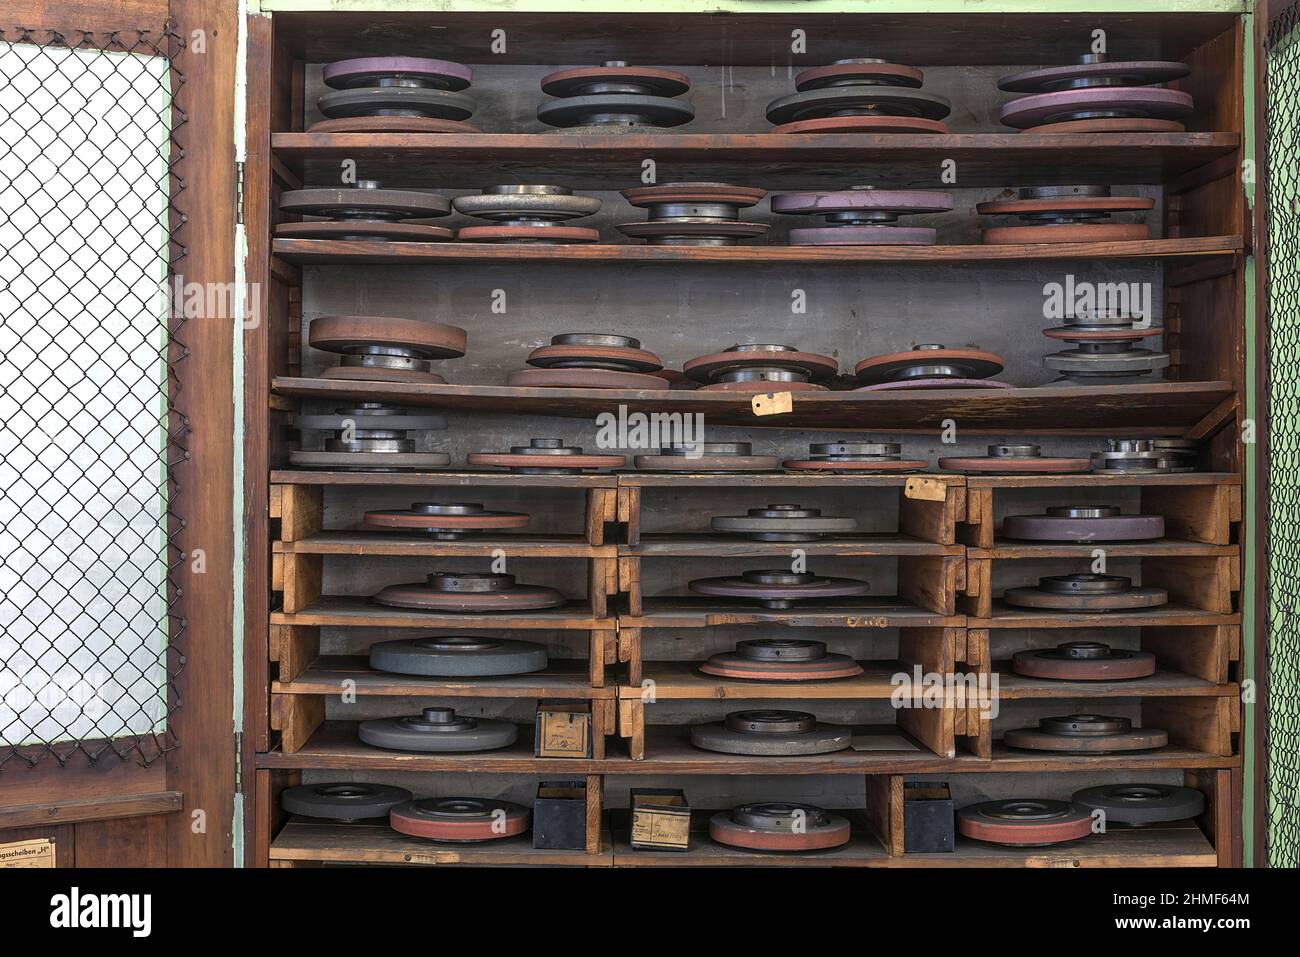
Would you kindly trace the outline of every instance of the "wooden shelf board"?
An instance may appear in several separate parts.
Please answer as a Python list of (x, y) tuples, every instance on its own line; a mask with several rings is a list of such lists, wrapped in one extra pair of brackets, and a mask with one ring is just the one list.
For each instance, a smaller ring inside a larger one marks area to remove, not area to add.
[(286, 166), (313, 184), (336, 181), (340, 161), (350, 159), (390, 187), (481, 187), (485, 168), (500, 169), (513, 182), (571, 181), (586, 190), (618, 190), (633, 184), (628, 174), (649, 154), (674, 181), (730, 181), (740, 168), (754, 168), (746, 182), (769, 189), (805, 189), (822, 184), (842, 185), (846, 163), (878, 186), (937, 188), (941, 160), (956, 161), (964, 188), (1000, 187), (1017, 182), (1049, 183), (1161, 184), (1237, 151), (1242, 137), (1232, 132), (1031, 134), (1008, 131), (944, 134), (777, 134), (764, 130), (742, 133), (655, 131), (613, 135), (549, 132), (422, 133), (273, 133), (272, 150)]
[(1007, 559), (1089, 558), (1096, 549), (1102, 549), (1108, 558), (1182, 556), (1240, 556), (1240, 547), (1235, 545), (1215, 545), (1169, 538), (1140, 542), (1045, 543), (1018, 541), (998, 537), (993, 548), (988, 549), (972, 547), (967, 550), (967, 558)]
[(288, 469), (275, 469), (270, 472), (271, 484), (361, 486), (467, 487), (490, 486), (515, 487), (532, 487), (614, 488), (618, 480), (609, 473), (566, 475), (526, 475), (496, 471), (370, 471), (351, 471)]
[(1209, 681), (1175, 672), (1158, 670), (1150, 676), (1138, 679), (1113, 681), (1069, 681), (1028, 677), (1011, 673), (1009, 661), (994, 662), (993, 669), (999, 676), (998, 697), (1003, 700), (1037, 699), (1177, 697), (1191, 697), (1240, 696), (1240, 687), (1235, 684), (1219, 685)]
[[(911, 674), (912, 668), (898, 661), (861, 661), (864, 672), (858, 676), (822, 681), (788, 682), (771, 682), (723, 678), (702, 674), (697, 661), (646, 661), (643, 665), (643, 680), (653, 681), (655, 700), (764, 700), (773, 699), (888, 700), (897, 690), (891, 679), (899, 673)], [(643, 687), (624, 687), (618, 689), (619, 697), (640, 699), (644, 692)]]
[(798, 471), (778, 471), (755, 473), (693, 473), (617, 472), (618, 485), (626, 487), (752, 487), (757, 486), (780, 487), (815, 487), (836, 486), (859, 487), (903, 487), (911, 479), (919, 477), (945, 485), (960, 487), (967, 484), (966, 476), (946, 473), (864, 474)]
[(1178, 433), (1192, 427), (1233, 393), (1229, 382), (1164, 382), (1122, 386), (1069, 386), (1007, 390), (926, 390), (922, 392), (846, 392), (794, 393), (791, 413), (756, 417), (749, 396), (709, 392), (531, 388), (491, 385), (357, 382), (316, 378), (275, 377), (272, 387), (280, 395), (338, 401), (381, 401), (401, 405), (590, 419), (623, 405), (630, 412), (703, 413), (713, 424), (752, 427), (827, 429), (898, 433), (939, 432), (945, 419), (958, 418), (966, 434), (1062, 434), (1112, 436), (1118, 431), (1131, 435)]
[(882, 628), (907, 627), (961, 627), (967, 622), (964, 615), (946, 616), (905, 603), (893, 596), (867, 596), (852, 603), (818, 604), (811, 602), (794, 609), (777, 610), (765, 609), (755, 604), (733, 603), (701, 596), (646, 597), (641, 616), (619, 615), (622, 627), (643, 628), (652, 627), (681, 628), (770, 623), (798, 627)]
[(502, 866), (536, 865), (609, 867), (613, 863), (609, 838), (603, 834), (600, 853), (590, 855), (580, 850), (538, 850), (533, 848), (531, 833), (479, 843), (454, 844), (440, 843), (402, 835), (380, 822), (324, 822), (294, 816), (271, 842), (270, 857), (271, 861), (294, 861), (352, 863)]
[(297, 613), (287, 613), (280, 609), (273, 610), (270, 617), (271, 625), (341, 626), (426, 629), (457, 628), (472, 630), (543, 629), (566, 630), (612, 630), (615, 626), (614, 619), (593, 617), (588, 602), (574, 600), (559, 608), (527, 612), (487, 614), (444, 614), (386, 607), (375, 604), (367, 597), (353, 596), (325, 596)]
[(365, 656), (330, 655), (318, 657), (301, 675), (289, 682), (272, 681), (273, 693), (337, 695), (344, 681), (354, 681), (356, 694), (361, 696), (515, 698), (578, 698), (583, 699), (614, 698), (618, 690), (612, 686), (594, 688), (590, 686), (587, 661), (578, 659), (551, 659), (545, 671), (530, 674), (469, 679), (456, 679), (394, 674), (375, 670), (369, 666)]
[(581, 559), (597, 557), (612, 557), (616, 554), (614, 546), (594, 546), (586, 543), (580, 535), (547, 535), (482, 533), (458, 541), (441, 541), (430, 536), (407, 532), (371, 530), (323, 531), (292, 542), (275, 541), (271, 549), (277, 553), (332, 555), (460, 557), (487, 557), (496, 549), (505, 549), (512, 558), (535, 557)]
[(618, 545), (618, 554), (628, 556), (701, 556), (734, 557), (788, 555), (794, 547), (810, 555), (855, 557), (927, 555), (963, 555), (966, 547), (959, 545), (943, 545), (896, 533), (866, 533), (840, 539), (828, 538), (804, 542), (757, 542), (721, 534), (652, 533), (643, 535), (638, 545)]
[(1240, 475), (1233, 473), (1196, 472), (1157, 475), (1083, 474), (1051, 475), (967, 475), (965, 484), (971, 488), (1050, 488), (1103, 487), (1213, 485), (1241, 485), (1242, 479)]
[(1151, 609), (1128, 612), (1079, 613), (1046, 612), (1013, 607), (998, 599), (993, 600), (993, 615), (988, 618), (969, 617), (965, 623), (971, 628), (1012, 629), (1172, 626), (1240, 624), (1241, 614), (1220, 614), (1173, 603)]
[[(1032, 772), (1120, 770), (1143, 770), (1240, 767), (1242, 762), (1241, 755), (1216, 755), (1191, 749), (1171, 746), (1149, 752), (1099, 755), (1056, 755), (1016, 750), (1003, 746), (1000, 741), (994, 741), (991, 762), (969, 756), (983, 770), (1003, 772)], [(962, 763), (966, 758), (959, 758), (958, 763)]]

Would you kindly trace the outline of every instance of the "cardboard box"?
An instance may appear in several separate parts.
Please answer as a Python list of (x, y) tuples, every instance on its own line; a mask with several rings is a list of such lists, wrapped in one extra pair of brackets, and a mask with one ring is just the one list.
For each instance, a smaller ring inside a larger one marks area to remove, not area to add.
[(679, 789), (632, 789), (630, 793), (631, 813), (630, 842), (633, 848), (644, 849), (686, 851), (689, 844), (691, 809), (683, 791)]
[(586, 828), (587, 824), (586, 805), (587, 788), (584, 781), (556, 781), (539, 783), (533, 807), (533, 820), (532, 827), (534, 847), (540, 849), (584, 850), (586, 846)]
[(941, 853), (954, 851), (955, 838), (955, 819), (953, 802), (948, 785), (944, 782), (905, 782), (904, 787), (904, 853)]
[(592, 720), (590, 702), (555, 702), (540, 702), (536, 713), (534, 757), (559, 758), (590, 758), (592, 754)]

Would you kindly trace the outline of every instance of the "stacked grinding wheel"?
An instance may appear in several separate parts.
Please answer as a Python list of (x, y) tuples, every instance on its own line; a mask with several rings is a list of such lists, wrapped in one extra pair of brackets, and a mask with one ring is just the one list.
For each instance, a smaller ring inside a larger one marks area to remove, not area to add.
[(800, 192), (772, 195), (771, 208), (774, 213), (793, 215), (819, 215), (825, 217), (827, 226), (792, 228), (789, 232), (789, 244), (794, 245), (932, 245), (937, 240), (935, 228), (897, 225), (899, 215), (949, 211), (954, 207), (952, 194), (934, 191), (878, 189), (871, 186), (856, 186), (847, 190), (831, 192)]
[(412, 799), (412, 793), (405, 788), (359, 782), (335, 782), (295, 786), (283, 790), (280, 799), (281, 806), (287, 813), (321, 819), (345, 821), (353, 821), (387, 817), (391, 809)]
[(869, 473), (915, 471), (926, 468), (928, 464), (925, 460), (910, 460), (901, 458), (901, 446), (897, 443), (853, 442), (838, 441), (827, 443), (810, 443), (808, 458), (786, 460), (783, 464), (785, 468), (798, 471), (829, 471)]
[(547, 667), (548, 657), (545, 646), (536, 643), (475, 635), (471, 636), (436, 636), (380, 642), (370, 646), (369, 665), (376, 670), (391, 673), (455, 678), (474, 677), (492, 677), (532, 673)]
[(860, 391), (885, 391), (901, 389), (1014, 388), (1013, 384), (990, 379), (1004, 370), (1004, 359), (993, 353), (970, 349), (953, 349), (941, 344), (917, 344), (908, 352), (886, 354), (861, 360), (854, 368)]
[(690, 80), (686, 75), (661, 68), (629, 66), (624, 60), (609, 60), (596, 67), (578, 67), (554, 72), (541, 79), (541, 91), (558, 98), (544, 103), (537, 108), (537, 119), (548, 126), (605, 133), (680, 126), (694, 119), (695, 113), (690, 103), (674, 99), (690, 90)]
[(557, 607), (566, 603), (563, 595), (549, 587), (517, 584), (514, 575), (499, 574), (435, 572), (427, 576), (427, 582), (388, 586), (375, 595), (373, 600), (380, 605), (436, 612), (465, 613), (473, 614), (537, 610)]
[(1054, 133), (1135, 132), (1183, 132), (1184, 126), (1177, 121), (1194, 110), (1191, 94), (1154, 85), (1186, 77), (1191, 67), (1178, 61), (1137, 61), (1109, 62), (1104, 53), (1081, 56), (1075, 65), (1041, 68), (1002, 77), (997, 84), (1002, 91), (1030, 94), (1016, 98), (1003, 105), (1000, 114), (1001, 123), (1027, 132)]
[(720, 844), (751, 850), (768, 851), (809, 851), (837, 847), (849, 842), (851, 828), (847, 819), (815, 806), (780, 802), (764, 802), (739, 805), (731, 810), (717, 813), (710, 820), (709, 831), (711, 839)]
[(592, 243), (599, 241), (599, 231), (593, 228), (569, 225), (567, 221), (592, 215), (601, 208), (599, 198), (573, 195), (569, 188), (553, 185), (515, 184), (486, 187), (481, 194), (458, 197), (452, 201), (455, 209), (463, 214), (490, 221), (493, 225), (461, 227), (456, 236), (462, 242), (535, 243), (555, 244)]
[(821, 754), (844, 750), (851, 745), (851, 730), (847, 727), (819, 723), (814, 715), (806, 712), (779, 710), (753, 710), (728, 713), (724, 721), (691, 726), (689, 739), (695, 747), (714, 752), (760, 756), (783, 756)]
[(725, 678), (783, 682), (824, 680), (856, 676), (864, 671), (850, 656), (827, 653), (825, 643), (813, 640), (769, 638), (739, 641), (734, 651), (715, 654), (700, 666), (701, 673)]
[(1038, 585), (1006, 589), (1003, 598), (1007, 604), (1019, 607), (1066, 612), (1103, 612), (1117, 610), (1133, 610), (1157, 607), (1167, 603), (1168, 595), (1166, 589), (1154, 587), (1135, 587), (1128, 576), (1089, 573), (1041, 577)]
[(484, 799), (469, 797), (448, 797), (415, 800), (391, 809), (389, 817), (390, 826), (399, 833), (445, 843), (471, 843), (512, 837), (527, 832), (531, 812), (521, 805), (497, 799)]
[(715, 473), (772, 471), (780, 467), (780, 457), (772, 455), (754, 455), (750, 442), (726, 442), (720, 443), (703, 442), (667, 447), (653, 454), (639, 455), (634, 458), (635, 468), (644, 471), (683, 472), (692, 473), (707, 472)]
[(554, 438), (533, 438), (528, 446), (513, 446), (508, 453), (472, 453), (467, 456), (467, 463), (471, 466), (480, 466), (505, 469), (518, 474), (574, 474), (587, 471), (621, 467), (626, 464), (626, 456), (605, 454), (586, 454), (581, 447), (563, 445), (563, 440)]
[(700, 356), (687, 361), (683, 367), (684, 374), (702, 384), (701, 390), (752, 393), (779, 391), (825, 391), (827, 382), (838, 372), (838, 362), (832, 357), (803, 352), (792, 346), (777, 344), (739, 344), (720, 352)]
[(1040, 186), (1019, 189), (1019, 199), (982, 202), (975, 207), (980, 215), (1015, 216), (1022, 220), (1020, 225), (982, 227), (982, 241), (987, 244), (1035, 244), (1132, 241), (1150, 239), (1150, 228), (1144, 223), (1118, 223), (1106, 221), (1111, 213), (1148, 211), (1154, 208), (1154, 199), (1142, 197), (1112, 197), (1109, 186)]
[(527, 527), (531, 518), (525, 513), (486, 510), (480, 503), (444, 503), (416, 502), (408, 510), (384, 510), (365, 512), (364, 523), (373, 527), (423, 532), (438, 540), (459, 540), (479, 531)]
[(444, 417), (413, 412), (375, 402), (364, 402), (354, 407), (337, 409), (333, 414), (306, 414), (295, 417), (294, 427), (300, 430), (333, 431), (334, 436), (325, 440), (323, 450), (297, 450), (289, 452), (291, 465), (346, 470), (386, 470), (443, 468), (450, 463), (450, 455), (442, 452), (417, 452), (411, 432), (443, 431), (448, 427)]
[(1091, 467), (1094, 472), (1107, 474), (1132, 475), (1161, 474), (1194, 471), (1194, 466), (1189, 464), (1185, 446), (1171, 448), (1168, 444), (1169, 440), (1137, 439), (1109, 439), (1105, 450), (1092, 452)]
[(618, 224), (616, 228), (625, 235), (635, 239), (644, 239), (651, 245), (688, 246), (734, 246), (741, 240), (763, 236), (769, 229), (768, 224), (740, 221), (740, 209), (755, 206), (766, 194), (765, 190), (718, 183), (693, 182), (636, 187), (623, 190), (622, 194), (632, 206), (648, 209), (648, 219), (643, 222)]
[(1060, 384), (1110, 384), (1148, 381), (1145, 377), (1158, 370), (1166, 368), (1170, 363), (1169, 354), (1139, 347), (1142, 341), (1163, 334), (1163, 328), (1151, 326), (1142, 319), (1125, 313), (1099, 313), (1066, 317), (1064, 326), (1044, 330), (1047, 337), (1072, 343), (1075, 347), (1044, 356), (1044, 366), (1061, 374)]
[(668, 389), (667, 381), (651, 374), (663, 367), (658, 356), (642, 348), (640, 340), (630, 336), (592, 333), (569, 333), (553, 336), (549, 344), (533, 350), (526, 361), (535, 368), (512, 373), (507, 380), (507, 385), (529, 387), (558, 387), (663, 391)]
[(1092, 641), (1065, 642), (1052, 649), (1027, 650), (1016, 653), (1011, 661), (1014, 673), (1030, 677), (1074, 681), (1101, 681), (1128, 680), (1150, 676), (1156, 671), (1155, 656), (1146, 652), (1115, 649), (1102, 642)]
[(1044, 515), (1022, 515), (1005, 517), (1001, 534), (1009, 538), (1031, 541), (1066, 542), (1144, 541), (1162, 538), (1165, 532), (1164, 517), (1159, 515), (1123, 514), (1117, 506), (1059, 506), (1048, 508)]
[(1133, 728), (1129, 718), (1091, 714), (1074, 714), (1040, 718), (1036, 728), (1021, 728), (1008, 730), (1002, 739), (1005, 746), (1025, 750), (1070, 754), (1105, 754), (1152, 750), (1166, 746), (1169, 737), (1164, 730), (1149, 728)]
[(867, 582), (854, 579), (818, 576), (810, 572), (797, 572), (776, 569), (746, 571), (742, 575), (697, 579), (689, 583), (690, 590), (703, 595), (754, 601), (769, 609), (791, 609), (796, 602), (817, 599), (850, 597), (865, 595), (869, 587)]
[(794, 78), (797, 92), (775, 99), (767, 106), (766, 117), (774, 126), (773, 133), (947, 133), (947, 128), (941, 121), (950, 114), (950, 104), (945, 98), (921, 91), (923, 73), (919, 69), (874, 58), (839, 59), (831, 64), (803, 71)]
[(1148, 440), (1152, 450), (1163, 454), (1168, 459), (1170, 471), (1179, 472), (1188, 472), (1195, 471), (1199, 454), (1199, 445), (1196, 440), (1179, 437), (1161, 437)]
[(938, 460), (939, 467), (945, 470), (978, 474), (1048, 474), (1084, 472), (1089, 470), (1089, 460), (1080, 458), (1048, 457), (1042, 455), (1040, 446), (1030, 443), (988, 445), (988, 454), (984, 457), (945, 457)]
[(1078, 790), (1072, 797), (1073, 802), (1091, 813), (1098, 810), (1103, 811), (1106, 828), (1116, 824), (1134, 827), (1174, 822), (1194, 818), (1204, 812), (1205, 800), (1203, 792), (1193, 788), (1158, 784), (1134, 783), (1096, 786)]
[(777, 542), (800, 542), (813, 541), (826, 536), (853, 532), (857, 526), (856, 520), (848, 517), (822, 516), (820, 509), (803, 507), (795, 504), (773, 504), (763, 507), (750, 508), (744, 516), (717, 516), (710, 521), (714, 531), (737, 534), (754, 541)]
[(367, 720), (359, 723), (358, 736), (362, 742), (371, 746), (391, 750), (430, 753), (449, 753), (487, 751), (506, 747), (515, 742), (518, 732), (516, 724), (500, 720), (459, 715), (450, 707), (425, 707), (420, 715)]
[(444, 241), (453, 238), (452, 230), (443, 227), (407, 221), (443, 217), (451, 212), (451, 204), (445, 197), (421, 191), (383, 188), (375, 180), (360, 180), (352, 187), (328, 188), (311, 188), (287, 191), (281, 194), (279, 208), (282, 213), (327, 217), (320, 221), (286, 222), (276, 225), (275, 235), (279, 238), (346, 240), (378, 240), (412, 242)]
[(323, 371), (321, 378), (357, 381), (446, 383), (444, 377), (431, 371), (431, 360), (462, 357), (465, 353), (467, 336), (465, 329), (439, 323), (390, 317), (338, 315), (319, 317), (310, 323), (308, 331), (309, 344), (316, 349), (341, 355), (340, 365)]
[(962, 808), (957, 815), (958, 832), (967, 837), (989, 843), (1018, 846), (1043, 846), (1071, 841), (1089, 836), (1092, 832), (1092, 818), (1089, 810), (1072, 803), (1043, 799), (1012, 799), (986, 802)]
[(461, 92), (471, 86), (472, 70), (463, 64), (429, 58), (397, 56), (357, 58), (333, 62), (323, 67), (322, 80), (332, 89), (317, 100), (320, 112), (329, 119), (311, 125), (309, 133), (371, 133), (394, 132), (450, 133), (479, 133), (479, 128), (465, 121), (475, 112), (475, 100)]

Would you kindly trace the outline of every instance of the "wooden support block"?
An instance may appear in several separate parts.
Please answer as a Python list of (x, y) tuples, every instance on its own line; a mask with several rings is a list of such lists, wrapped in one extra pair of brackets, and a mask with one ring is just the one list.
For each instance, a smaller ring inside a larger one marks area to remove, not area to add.
[(314, 626), (284, 625), (270, 625), (270, 631), (275, 634), (274, 645), (276, 649), (275, 659), (280, 664), (278, 680), (285, 682), (294, 680), (304, 672), (320, 655), (320, 629)]
[(913, 604), (941, 615), (950, 616), (956, 614), (957, 593), (965, 585), (966, 561), (963, 556), (903, 556), (898, 559), (898, 589), (900, 597)]
[(965, 488), (965, 520), (958, 528), (958, 541), (971, 547), (982, 548), (992, 548), (994, 543), (993, 488), (971, 488)]
[(1205, 796), (1205, 809), (1196, 821), (1214, 846), (1220, 867), (1240, 866), (1241, 848), (1241, 835), (1233, 824), (1232, 772), (1228, 769), (1189, 769), (1184, 772), (1184, 784), (1202, 791)]
[(1234, 593), (1239, 589), (1238, 572), (1238, 558), (1234, 556), (1210, 556), (1170, 557), (1149, 557), (1142, 562), (1141, 585), (1163, 587), (1169, 592), (1169, 601), (1215, 613), (1228, 614), (1234, 611)]
[(640, 511), (641, 489), (637, 487), (620, 487), (617, 491), (617, 521), (625, 526), (625, 542), (630, 545), (640, 544)]
[(899, 531), (903, 534), (938, 544), (950, 545), (956, 543), (956, 530), (959, 514), (965, 511), (965, 488), (930, 477), (911, 477), (900, 490), (899, 511)]
[(281, 485), (280, 490), (280, 512), (281, 526), (280, 539), (286, 542), (299, 541), (320, 531), (323, 526), (323, 486), (315, 485)]
[(593, 735), (593, 758), (599, 760), (605, 759), (607, 745), (606, 736), (616, 734), (616, 720), (615, 699), (592, 699), (591, 704)]
[[(1160, 515), (1164, 518), (1166, 537), (1210, 544), (1226, 545), (1232, 542), (1232, 526), (1240, 520), (1240, 486), (1219, 484), (1215, 485), (1162, 486), (1146, 486), (1142, 488), (1140, 509), (1143, 513)], [(1237, 503), (1234, 511), (1234, 497)]]
[(590, 488), (587, 492), (585, 523), (585, 538), (588, 544), (601, 545), (605, 543), (605, 526), (607, 522), (613, 521), (616, 511), (617, 490), (606, 488)]
[(619, 660), (627, 665), (627, 678), (628, 684), (634, 687), (640, 686), (642, 675), (641, 628), (625, 628), (621, 626), (618, 633), (619, 649)]
[(271, 694), (271, 728), (281, 732), (281, 748), (283, 752), (292, 754), (300, 750), (325, 719), (325, 700), (323, 695)]
[(606, 632), (599, 630), (591, 630), (589, 634), (588, 660), (589, 664), (589, 680), (592, 687), (603, 687), (605, 680), (605, 652), (604, 648)]
[(865, 815), (869, 825), (891, 858), (904, 855), (904, 780), (902, 775), (868, 775), (865, 779)]
[(628, 609), (631, 616), (640, 616), (643, 609), (639, 574), (640, 570), (640, 559), (636, 557), (630, 557), (625, 556), (617, 559), (618, 565), (618, 590), (627, 596)]
[(897, 722), (899, 727), (923, 744), (940, 757), (951, 758), (955, 756), (955, 710), (949, 700), (944, 707), (915, 706), (900, 708), (897, 712)]
[(1240, 659), (1240, 625), (1207, 625), (1206, 626), (1150, 627), (1142, 629), (1140, 644), (1142, 650), (1154, 653), (1161, 668), (1176, 671), (1219, 684), (1229, 683), (1234, 677), (1233, 663)]
[(975, 670), (987, 673), (991, 671), (990, 640), (990, 633), (988, 629), (965, 629), (965, 657), (958, 659)]
[(1194, 749), (1212, 755), (1228, 756), (1233, 754), (1233, 741), (1234, 725), (1239, 723), (1240, 698), (1235, 696), (1177, 698), (1155, 697), (1142, 699), (1142, 726), (1167, 730), (1170, 745)]
[(619, 735), (628, 739), (629, 757), (633, 760), (644, 760), (645, 736), (644, 703), (638, 698), (621, 698), (619, 702)]
[(611, 558), (591, 558), (589, 562), (588, 596), (593, 617), (602, 618), (608, 613), (608, 588), (609, 572), (607, 566), (616, 560)]
[(283, 591), (284, 572), (283, 565), (283, 554), (274, 552), (271, 556), (271, 591)]
[(323, 556), (319, 555), (292, 553), (284, 553), (283, 558), (283, 609), (285, 613), (293, 614), (303, 610), (318, 600), (321, 595), (323, 570)]
[(965, 614), (979, 618), (986, 618), (992, 615), (992, 593), (991, 578), (992, 560), (981, 558), (966, 558), (966, 579), (964, 592), (960, 604), (961, 609)]
[(284, 486), (278, 485), (270, 485), (269, 490), (268, 514), (271, 519), (280, 519), (282, 515), (282, 493)]
[(586, 844), (585, 849), (588, 854), (600, 854), (601, 846), (603, 791), (603, 776), (595, 774), (586, 776)]

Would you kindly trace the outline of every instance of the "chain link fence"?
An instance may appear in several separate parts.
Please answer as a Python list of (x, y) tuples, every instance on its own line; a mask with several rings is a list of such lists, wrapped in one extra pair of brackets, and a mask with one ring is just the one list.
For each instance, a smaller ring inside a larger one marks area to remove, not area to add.
[(182, 318), (173, 307), (178, 261), (186, 254), (174, 235), (181, 222), (178, 129), (187, 120), (174, 98), (183, 79), (174, 65), (184, 43), (170, 25), (159, 30), (67, 35), (38, 30), (0, 31), (0, 787), (4, 768), (85, 755), (92, 761), (111, 755), (148, 764), (178, 744), (166, 720), (176, 701), (174, 681), (183, 665), (183, 621), (174, 613), (184, 555), (174, 541), (184, 523), (177, 513), (188, 421), (181, 412)]

